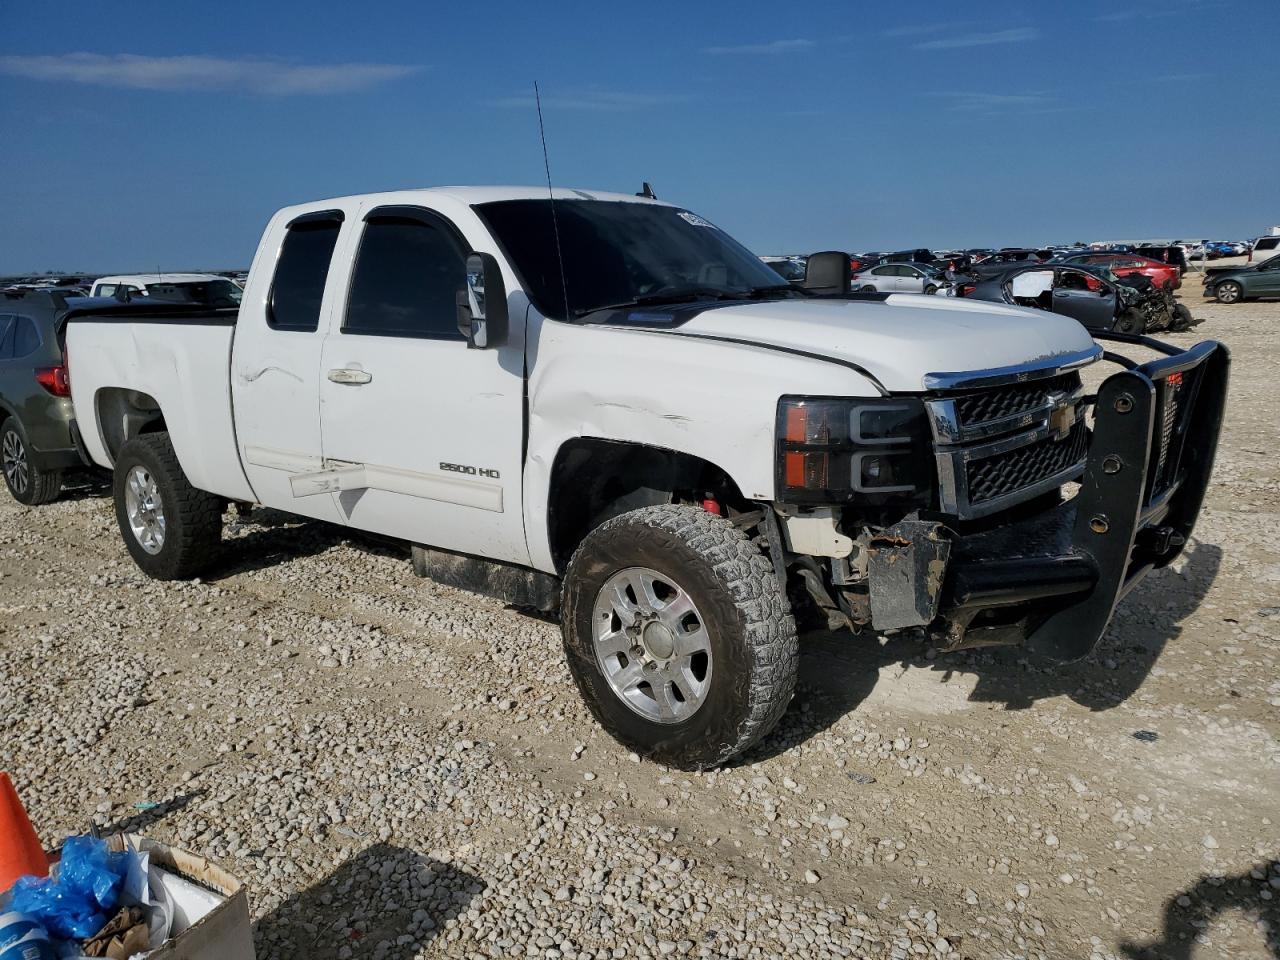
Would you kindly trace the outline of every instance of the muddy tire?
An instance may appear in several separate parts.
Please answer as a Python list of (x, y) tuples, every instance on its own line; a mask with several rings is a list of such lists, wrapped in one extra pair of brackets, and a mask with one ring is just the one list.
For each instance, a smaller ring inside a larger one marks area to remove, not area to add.
[(117, 521), (127, 549), (141, 570), (153, 579), (164, 580), (190, 579), (201, 574), (216, 560), (219, 551), (224, 503), (221, 498), (193, 487), (185, 476), (166, 433), (156, 432), (135, 437), (124, 444), (115, 460), (113, 491)]
[(587, 705), (606, 731), (626, 747), (662, 763), (688, 770), (710, 768), (749, 748), (777, 724), (794, 692), (798, 659), (796, 630), (790, 607), (769, 561), (742, 531), (725, 520), (696, 507), (665, 505), (634, 510), (593, 529), (576, 551), (566, 573), (562, 606), (562, 629), (569, 668)]
[(16, 501), (28, 506), (37, 506), (53, 501), (59, 496), (62, 488), (62, 474), (58, 471), (46, 471), (38, 469), (30, 460), (30, 448), (25, 431), (16, 417), (9, 417), (0, 426), (0, 466), (3, 470), (5, 484)]

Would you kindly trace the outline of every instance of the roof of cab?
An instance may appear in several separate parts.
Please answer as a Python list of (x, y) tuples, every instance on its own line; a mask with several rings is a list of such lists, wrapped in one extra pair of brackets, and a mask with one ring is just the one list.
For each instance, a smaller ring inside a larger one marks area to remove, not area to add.
[[(371, 201), (383, 204), (411, 204), (437, 198), (445, 198), (468, 205), (511, 200), (539, 200), (548, 198), (548, 189), (544, 186), (440, 186), (335, 197), (288, 206), (287, 210), (320, 210), (329, 204)], [(556, 201), (586, 200), (646, 203), (674, 206), (655, 199), (629, 194), (570, 188), (554, 188), (552, 195)]]

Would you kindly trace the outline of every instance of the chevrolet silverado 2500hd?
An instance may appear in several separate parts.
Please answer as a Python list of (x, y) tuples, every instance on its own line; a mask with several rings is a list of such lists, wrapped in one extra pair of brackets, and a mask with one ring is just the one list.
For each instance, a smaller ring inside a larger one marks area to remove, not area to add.
[[(144, 572), (162, 579), (198, 576), (214, 558), (227, 505), (255, 503), (408, 541), (418, 574), (560, 615), (568, 663), (586, 701), (610, 734), (639, 752), (688, 769), (715, 765), (752, 744), (779, 720), (793, 692), (798, 658), (793, 601), (831, 624), (887, 630), (922, 627), (942, 649), (1016, 641), (1059, 661), (1088, 654), (1122, 596), (1150, 570), (1172, 562), (1193, 528), (1209, 478), (1223, 409), (1228, 355), (1213, 341), (1182, 351), (1142, 338), (1104, 335), (1160, 354), (1142, 365), (1106, 351), (1073, 319), (1014, 307), (902, 294), (849, 294), (847, 254), (815, 254), (804, 289), (796, 289), (703, 217), (649, 198), (569, 190), (439, 188), (332, 199), (283, 209), (267, 224), (238, 310), (144, 302), (94, 309), (71, 320), (68, 347), (73, 398), (88, 455), (113, 471), (116, 512), (126, 546)], [(1081, 371), (1104, 360), (1118, 369), (1089, 393)]]

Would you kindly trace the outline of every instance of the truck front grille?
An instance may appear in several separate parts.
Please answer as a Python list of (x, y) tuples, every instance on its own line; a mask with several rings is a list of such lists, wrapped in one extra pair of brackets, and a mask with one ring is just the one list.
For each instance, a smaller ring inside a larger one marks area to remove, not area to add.
[(1073, 394), (1082, 386), (1079, 373), (1071, 372), (1036, 381), (1012, 384), (956, 397), (954, 402), (958, 424), (961, 428), (970, 428), (1032, 413), (1050, 405), (1052, 400)]
[(1047, 479), (1057, 477), (1082, 463), (1087, 450), (1088, 430), (1084, 424), (1077, 422), (1065, 438), (1050, 436), (1012, 450), (969, 461), (965, 464), (968, 501), (971, 506), (979, 506), (1020, 493), (1036, 486)]
[(1037, 377), (1034, 371), (1017, 381), (939, 393), (926, 401), (936, 444), (941, 509), (964, 519), (980, 517), (1006, 509), (1047, 492), (1083, 475), (1090, 432), (1083, 418), (1087, 408), (1079, 370), (1049, 370)]

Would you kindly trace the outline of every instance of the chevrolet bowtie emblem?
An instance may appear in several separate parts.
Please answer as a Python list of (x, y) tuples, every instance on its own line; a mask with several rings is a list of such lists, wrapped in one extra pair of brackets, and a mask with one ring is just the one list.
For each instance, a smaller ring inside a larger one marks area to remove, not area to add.
[(1068, 405), (1052, 411), (1049, 418), (1049, 427), (1053, 436), (1058, 440), (1065, 439), (1069, 434), (1076, 421), (1076, 411), (1074, 406)]

